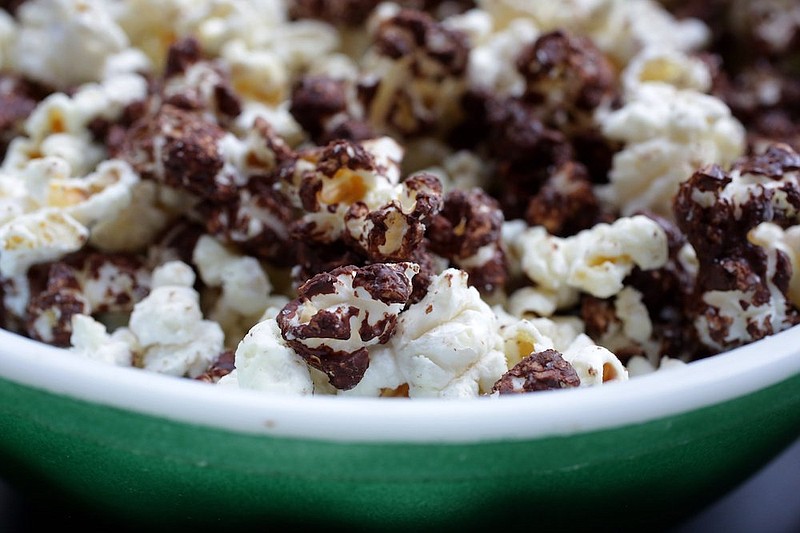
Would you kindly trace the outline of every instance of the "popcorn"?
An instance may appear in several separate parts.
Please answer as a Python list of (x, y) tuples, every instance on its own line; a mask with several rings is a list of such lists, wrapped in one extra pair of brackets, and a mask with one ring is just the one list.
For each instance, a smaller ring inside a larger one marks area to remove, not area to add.
[(130, 312), (134, 305), (146, 296), (150, 287), (150, 272), (136, 256), (89, 254), (82, 257), (71, 258), (69, 262), (63, 261), (50, 265), (45, 288), (42, 292), (32, 295), (27, 305), (28, 325), (28, 335), (58, 345), (67, 345), (72, 329), (71, 318), (76, 313), (90, 315), (125, 312)]
[(608, 107), (615, 98), (615, 75), (613, 65), (588, 37), (572, 35), (562, 30), (557, 30), (540, 35), (535, 42), (524, 47), (517, 55), (516, 66), (526, 83), (521, 98), (532, 105), (545, 123), (558, 128), (570, 135), (593, 127), (593, 111), (599, 107)]
[[(469, 87), (473, 89), (490, 91), (495, 94), (503, 96), (520, 96), (524, 89), (524, 81), (522, 75), (516, 67), (516, 58), (523, 47), (537, 38), (540, 32), (534, 24), (525, 19), (515, 19), (509, 23), (507, 27), (495, 31), (478, 39), (473, 38), (474, 43), (469, 57), (467, 71)], [(489, 20), (483, 23), (491, 25), (493, 21)], [(488, 18), (487, 14), (481, 15)]]
[(342, 140), (333, 142), (326, 146), (320, 154), (313, 171), (303, 172), (297, 185), (297, 195), (306, 213), (299, 222), (295, 230), (310, 240), (325, 243), (335, 242), (345, 231), (345, 215), (354, 203), (360, 202), (369, 210), (380, 208), (397, 196), (400, 173), (399, 165), (404, 152), (397, 142), (387, 136), (357, 143)]
[(269, 295), (272, 290), (272, 286), (268, 277), (257, 260), (252, 257), (239, 255), (228, 249), (211, 236), (204, 235), (199, 238), (193, 252), (192, 261), (197, 267), (202, 280), (209, 288), (219, 288), (220, 292), (208, 314), (209, 318), (219, 323), (223, 328), (230, 343), (237, 342), (256, 323), (267, 308)]
[(221, 378), (221, 383), (235, 380), (239, 388), (256, 390), (270, 393), (308, 395), (313, 393), (314, 385), (309, 370), (304, 360), (288, 347), (282, 336), (277, 322), (272, 318), (260, 322), (251, 328), (238, 345), (235, 352), (235, 375)]
[(532, 353), (518, 363), (499, 379), (493, 387), (493, 391), (500, 394), (521, 393), (567, 388), (580, 386), (580, 379), (572, 366), (555, 350), (549, 349), (544, 351)]
[(448, 269), (433, 279), (424, 298), (401, 313), (392, 346), (398, 367), (407, 379), (409, 397), (471, 397), (490, 392), (493, 385), (507, 369), (502, 347), (502, 339), (497, 333), (496, 318), (490, 307), (481, 298), (476, 288), (468, 286), (466, 273), (455, 269)]
[(676, 19), (655, 0), (634, 0), (630, 2), (620, 2), (616, 0), (601, 0), (588, 21), (588, 33), (600, 49), (612, 56), (619, 63), (626, 64), (641, 50), (649, 47), (666, 48), (687, 52), (697, 50), (706, 44), (710, 38), (709, 28), (701, 21), (693, 18)]
[(124, 329), (119, 329), (109, 335), (104, 325), (89, 316), (81, 314), (72, 315), (71, 335), (69, 351), (78, 356), (100, 361), (117, 366), (132, 366), (133, 358), (131, 343), (130, 332)]
[(130, 200), (126, 206), (118, 208), (113, 218), (99, 221), (93, 226), (89, 239), (89, 244), (103, 251), (112, 252), (137, 252), (145, 249), (162, 234), (174, 217), (169, 207), (162, 203), (157, 184), (151, 181), (138, 181), (129, 188)]
[(500, 323), (498, 331), (503, 340), (503, 349), (509, 369), (514, 367), (531, 354), (545, 351), (553, 348), (554, 344), (552, 339), (542, 333), (532, 320), (526, 319), (505, 319), (498, 317)]
[(153, 274), (153, 286), (148, 296), (135, 305), (130, 317), (129, 327), (142, 350), (136, 354), (135, 364), (147, 370), (177, 376), (198, 377), (223, 352), (224, 334), (221, 327), (215, 322), (203, 319), (198, 293), (192, 288), (194, 277), (189, 266), (180, 262), (169, 262), (156, 269)]
[(764, 221), (782, 225), (797, 225), (799, 215), (800, 156), (786, 145), (775, 145), (764, 154), (740, 158), (727, 174), (718, 166), (707, 167), (696, 172), (683, 184), (676, 200), (676, 212), (678, 223), (697, 253), (699, 268), (691, 311), (699, 339), (710, 349), (726, 349), (759, 339), (799, 322), (800, 317), (788, 298), (789, 282), (792, 276), (792, 264), (789, 256), (781, 250), (781, 243), (765, 239), (769, 231), (750, 232)]
[(347, 80), (319, 74), (309, 74), (301, 78), (292, 88), (290, 111), (315, 143), (326, 144), (336, 138), (344, 138), (355, 141), (364, 140), (374, 136), (372, 129), (366, 122), (355, 117), (364, 113), (357, 99), (355, 85)]
[(627, 216), (645, 208), (663, 216), (670, 216), (672, 200), (681, 182), (687, 179), (701, 165), (715, 163), (725, 168), (744, 152), (744, 128), (730, 113), (728, 107), (717, 98), (691, 90), (680, 90), (672, 86), (660, 83), (645, 83), (631, 96), (622, 108), (611, 112), (601, 119), (603, 134), (611, 139), (625, 142), (625, 148), (614, 156), (606, 199), (612, 202)]
[(483, 293), (490, 293), (504, 284), (506, 275), (505, 256), (500, 243), (503, 215), (496, 200), (480, 189), (473, 189), (468, 191), (454, 190), (445, 195), (443, 210), (434, 217), (430, 225), (430, 250), (450, 260), (453, 265), (467, 271), (470, 277), (470, 284), (476, 287)]
[(89, 230), (70, 215), (56, 208), (44, 208), (20, 216), (0, 226), (0, 276), (12, 276), (24, 273), (31, 265), (54, 260), (70, 252), (79, 250), (88, 240)]
[(289, 74), (285, 66), (276, 53), (270, 50), (260, 49), (250, 49), (243, 40), (238, 39), (227, 42), (220, 51), (220, 56), (229, 66), (230, 82), (235, 93), (252, 102), (256, 102), (272, 106), (279, 105), (285, 98), (287, 89), (290, 85)]
[(360, 83), (362, 90), (367, 92), (366, 114), (369, 122), (381, 131), (402, 136), (413, 136), (425, 130), (447, 130), (452, 128), (458, 113), (457, 103), (466, 87), (465, 81), (468, 53), (468, 46), (465, 36), (444, 26), (420, 11), (402, 10), (391, 16), (379, 20), (373, 34), (373, 42), (362, 61), (367, 75)]
[(657, 223), (641, 214), (632, 217), (620, 218), (612, 224), (599, 224), (574, 236), (563, 239), (548, 235), (543, 228), (531, 228), (522, 233), (514, 244), (521, 252), (522, 269), (529, 279), (537, 284), (540, 292), (553, 294), (565, 288), (581, 290), (598, 297), (608, 297), (617, 293), (623, 288), (623, 280), (635, 266), (644, 269), (658, 268), (667, 261), (667, 239), (663, 230)]
[(441, 208), (441, 186), (437, 178), (429, 174), (420, 173), (408, 177), (401, 186), (399, 198), (371, 211), (365, 202), (352, 203), (345, 216), (345, 239), (361, 249), (372, 261), (400, 261), (411, 258), (415, 250), (422, 241), (426, 231), (426, 224)]
[(222, 123), (226, 120), (237, 116), (241, 110), (241, 104), (231, 85), (228, 72), (219, 63), (202, 60), (200, 46), (196, 39), (189, 37), (175, 42), (169, 49), (161, 94), (162, 101), (187, 109), (205, 111), (208, 119)]
[(315, 276), (298, 288), (299, 297), (285, 306), (277, 317), (282, 336), (291, 347), (312, 366), (326, 372), (335, 388), (347, 390), (360, 381), (369, 364), (367, 347), (378, 344), (385, 344), (394, 333), (398, 316), (411, 294), (411, 280), (420, 269), (415, 263), (377, 264), (362, 267), (343, 267)]
[(656, 47), (648, 47), (636, 54), (626, 66), (621, 75), (621, 83), (625, 93), (632, 96), (643, 84), (652, 83), (664, 83), (672, 86), (680, 90), (690, 90), (707, 93), (712, 89), (712, 73), (707, 63), (698, 57), (675, 49)]
[(615, 355), (603, 346), (597, 345), (585, 334), (580, 334), (563, 353), (563, 359), (572, 366), (580, 380), (580, 386), (595, 386), (611, 381), (625, 381), (629, 379), (628, 371)]
[(641, 49), (650, 46), (666, 47), (689, 52), (701, 47), (710, 39), (709, 29), (700, 20), (689, 18), (679, 21), (655, 0), (635, 0), (624, 2), (613, 0), (571, 0), (567, 2), (550, 0), (531, 2), (523, 0), (482, 0), (477, 3), (484, 10), (491, 14), (497, 27), (503, 27), (521, 18), (530, 20), (539, 30), (544, 32), (559, 29), (587, 34), (605, 52), (609, 54), (619, 63), (624, 65)]
[(19, 22), (18, 35), (12, 51), (13, 63), (21, 72), (32, 79), (62, 89), (66, 89), (79, 84), (96, 80), (100, 77), (108, 57), (128, 47), (128, 39), (125, 33), (114, 21), (107, 3), (96, 0), (33, 0), (24, 3), (19, 9), (17, 15)]

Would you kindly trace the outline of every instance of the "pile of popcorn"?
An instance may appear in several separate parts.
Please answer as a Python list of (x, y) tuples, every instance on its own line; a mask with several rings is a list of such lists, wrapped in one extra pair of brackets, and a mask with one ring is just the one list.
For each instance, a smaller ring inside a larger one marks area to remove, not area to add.
[(371, 0), (17, 0), (0, 8), (0, 320), (3, 328), (64, 349), (66, 354), (231, 387), (283, 394), (391, 397), (474, 397), (602, 385), (681, 365), (753, 342), (800, 323), (800, 6), (791, 0), (690, 1), (686, 0), (414, 0), (390, 2)]

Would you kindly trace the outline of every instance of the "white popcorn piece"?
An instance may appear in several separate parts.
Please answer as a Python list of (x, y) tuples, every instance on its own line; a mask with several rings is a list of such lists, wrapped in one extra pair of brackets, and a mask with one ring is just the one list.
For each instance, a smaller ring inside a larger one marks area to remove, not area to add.
[(240, 388), (262, 391), (268, 393), (307, 395), (314, 393), (314, 385), (309, 368), (303, 359), (287, 346), (282, 337), (276, 321), (272, 318), (260, 322), (251, 328), (238, 345), (235, 355), (236, 379)]
[(259, 118), (266, 120), (273, 128), (276, 134), (291, 146), (296, 146), (304, 140), (305, 134), (302, 128), (289, 111), (289, 102), (285, 101), (276, 106), (270, 106), (257, 101), (245, 100), (242, 107), (242, 112), (237, 116), (232, 129), (241, 134), (252, 130), (254, 122)]
[(284, 64), (275, 52), (265, 49), (250, 50), (244, 41), (238, 39), (227, 42), (221, 50), (221, 58), (226, 62), (232, 85), (239, 97), (248, 102), (254, 101), (271, 106), (279, 105), (287, 96), (289, 88), (289, 74)]
[(583, 27), (600, 49), (611, 56), (619, 64), (625, 65), (642, 49), (650, 47), (667, 48), (682, 51), (695, 51), (706, 45), (711, 37), (710, 29), (701, 20), (692, 18), (676, 19), (657, 0), (599, 0), (594, 7)]
[(68, 350), (77, 356), (99, 361), (118, 366), (133, 366), (133, 349), (131, 345), (132, 338), (129, 331), (124, 328), (120, 328), (110, 335), (107, 331), (106, 326), (87, 315), (77, 314), (72, 316), (72, 333), (70, 339), (71, 345)]
[(203, 319), (199, 303), (199, 295), (192, 287), (195, 278), (191, 267), (179, 261), (172, 261), (155, 269), (152, 278), (152, 289), (149, 295), (135, 305), (130, 317), (129, 326), (142, 350), (136, 357), (141, 368), (171, 375), (197, 377), (217, 358), (224, 348), (224, 333), (218, 323)]
[[(537, 317), (520, 317), (509, 313), (501, 304), (496, 304), (492, 308), (496, 316), (500, 334), (504, 339), (513, 338), (513, 333), (510, 338), (506, 330), (513, 332), (521, 331), (523, 333), (522, 342), (518, 351), (521, 355), (527, 348), (527, 341), (533, 341), (533, 350), (538, 351), (553, 349), (562, 352), (567, 349), (584, 330), (584, 324), (580, 318), (573, 316)], [(508, 358), (509, 351), (507, 344), (506, 353)]]
[(649, 311), (642, 301), (642, 294), (632, 287), (626, 287), (614, 296), (614, 315), (618, 321), (609, 321), (607, 329), (596, 341), (613, 352), (633, 345), (643, 348), (647, 354), (657, 354), (659, 347), (653, 344), (650, 339), (653, 328), (649, 315)]
[[(155, 69), (160, 70), (164, 66), (168, 47), (183, 30), (179, 27), (185, 18), (185, 12), (194, 4), (202, 2), (197, 0), (127, 0), (123, 2), (116, 2), (110, 3), (110, 9), (115, 22), (121, 27), (127, 36), (131, 46), (142, 51), (147, 57)], [(206, 0), (201, 3), (209, 3)]]
[(541, 286), (534, 287), (530, 286), (522, 287), (512, 292), (508, 297), (506, 303), (510, 313), (515, 316), (524, 317), (531, 315), (548, 317), (554, 315), (558, 310), (572, 307), (579, 302), (580, 294), (578, 290), (572, 287), (564, 285), (554, 289)]
[(520, 19), (532, 20), (541, 31), (548, 31), (559, 28), (573, 30), (586, 23), (595, 13), (599, 6), (608, 0), (541, 0), (534, 2), (523, 0), (478, 0), (477, 4), (483, 10), (489, 13), (497, 27), (502, 28), (511, 24)]
[(220, 293), (208, 313), (208, 317), (221, 325), (226, 335), (226, 345), (238, 342), (247, 331), (257, 323), (269, 304), (269, 298), (272, 288), (269, 278), (260, 264), (255, 258), (238, 254), (227, 248), (211, 236), (203, 235), (198, 241), (193, 252), (192, 260), (198, 269), (200, 276), (204, 283), (210, 287), (220, 289)]
[(621, 73), (620, 79), (624, 93), (630, 95), (634, 94), (643, 83), (664, 83), (681, 90), (688, 89), (704, 93), (709, 93), (712, 83), (712, 76), (708, 65), (699, 58), (682, 51), (669, 48), (655, 47), (648, 47), (636, 54)]
[(181, 33), (194, 35), (200, 42), (204, 50), (211, 54), (218, 55), (225, 43), (235, 39), (247, 39), (248, 43), (257, 44), (267, 38), (262, 33), (270, 33), (284, 26), (287, 22), (283, 3), (279, 0), (257, 0), (253, 1), (235, 0), (203, 0), (185, 4), (186, 8), (180, 21)]
[(532, 320), (522, 319), (510, 324), (501, 325), (498, 332), (503, 340), (503, 351), (505, 355), (508, 368), (512, 368), (524, 358), (533, 353), (555, 348), (553, 340), (541, 333)]
[(139, 181), (139, 177), (125, 161), (117, 159), (102, 161), (94, 172), (82, 178), (52, 179), (47, 183), (47, 205), (62, 208), (77, 220), (91, 229), (97, 223), (111, 220), (130, 204), (132, 196), (131, 190)]
[(672, 200), (682, 182), (689, 178), (696, 169), (704, 165), (715, 163), (726, 168), (744, 152), (745, 134), (743, 125), (732, 116), (729, 108), (718, 98), (692, 90), (681, 90), (664, 83), (644, 83), (630, 97), (622, 108), (599, 117), (603, 134), (610, 139), (625, 142), (625, 149), (615, 154), (609, 176), (610, 184), (597, 191), (605, 200), (619, 208), (625, 216), (640, 210), (649, 210), (668, 218), (672, 218)]
[(705, 45), (710, 37), (710, 29), (699, 19), (677, 19), (655, 0), (539, 0), (535, 2), (524, 0), (480, 0), (477, 5), (491, 15), (496, 28), (503, 29), (522, 20), (529, 21), (542, 33), (559, 29), (574, 33), (581, 33), (590, 37), (601, 50), (623, 66), (643, 48), (654, 46), (684, 51), (694, 51)]
[(662, 356), (655, 365), (648, 357), (637, 355), (632, 357), (627, 363), (626, 368), (630, 379), (632, 379), (658, 371), (664, 371), (682, 367), (687, 364), (680, 359), (667, 356)]
[(51, 158), (58, 159), (67, 163), (68, 175), (75, 176), (82, 176), (88, 174), (104, 158), (104, 151), (101, 146), (94, 144), (86, 135), (73, 135), (65, 133), (56, 133), (45, 137), (39, 142), (23, 137), (16, 137), (10, 143), (1, 167), (6, 172), (15, 174), (24, 173), (29, 165), (44, 158)]
[(525, 86), (524, 79), (515, 66), (516, 58), (523, 47), (535, 41), (541, 33), (529, 19), (521, 18), (513, 21), (506, 27), (496, 32), (474, 44), (469, 56), (467, 73), (469, 86), (474, 89), (482, 89), (489, 90), (498, 95), (513, 96), (518, 96), (523, 93)]
[(667, 238), (663, 229), (653, 220), (642, 215), (623, 217), (610, 224), (602, 223), (568, 238), (551, 237), (542, 227), (532, 227), (521, 234), (515, 244), (522, 253), (521, 263), (524, 273), (542, 290), (553, 293), (568, 287), (580, 290), (601, 298), (612, 296), (623, 288), (622, 281), (636, 265), (645, 270), (662, 267), (668, 259)]
[(575, 341), (580, 336), (584, 334), (584, 326), (583, 322), (580, 318), (572, 316), (557, 316), (552, 318), (542, 317), (531, 318), (530, 320), (539, 331), (553, 342), (553, 348), (560, 352), (566, 351)]
[(291, 75), (297, 74), (303, 71), (312, 63), (319, 60), (319, 56), (327, 56), (339, 48), (341, 41), (339, 34), (330, 24), (313, 20), (299, 20), (288, 24), (284, 24), (277, 27), (271, 33), (258, 29), (252, 33), (268, 42), (256, 43), (254, 47), (268, 48), (278, 55)]
[(642, 343), (648, 340), (652, 333), (652, 324), (650, 320), (648, 311), (642, 300), (642, 293), (631, 287), (625, 287), (616, 296), (614, 304), (616, 314), (622, 323), (622, 333), (628, 338), (638, 342)]
[(9, 277), (25, 273), (31, 265), (54, 260), (66, 254), (80, 249), (88, 240), (89, 230), (68, 214), (60, 210), (52, 208), (44, 208), (18, 217), (0, 226), (0, 276)]
[(236, 254), (211, 236), (202, 235), (196, 244), (192, 258), (198, 269), (202, 280), (211, 287), (221, 287), (222, 291), (220, 303), (225, 308), (245, 315), (262, 314), (267, 306), (267, 298), (272, 290), (271, 284), (264, 270), (255, 258)]
[(130, 318), (130, 327), (143, 347), (147, 347), (158, 344), (166, 344), (177, 345), (191, 342), (196, 331), (195, 325), (202, 320), (202, 313), (199, 306), (196, 292), (191, 287), (164, 285), (159, 287), (154, 287), (150, 295), (135, 306)]
[(563, 353), (563, 358), (571, 364), (580, 378), (582, 387), (601, 385), (610, 381), (625, 381), (629, 379), (628, 372), (625, 367), (613, 353), (604, 347), (595, 344), (588, 335), (580, 334)]
[(219, 325), (211, 321), (205, 320), (195, 324), (193, 337), (191, 342), (180, 344), (154, 344), (143, 348), (142, 353), (138, 355), (138, 359), (141, 363), (141, 367), (146, 370), (168, 375), (195, 378), (203, 374), (223, 350), (224, 335)]
[(174, 216), (160, 201), (159, 186), (156, 182), (149, 180), (141, 180), (130, 187), (130, 202), (124, 207), (119, 208), (113, 217), (99, 221), (92, 227), (89, 243), (100, 250), (110, 252), (134, 252), (143, 250), (159, 236), (165, 229)]
[(17, 13), (19, 33), (12, 53), (15, 66), (28, 77), (61, 89), (100, 79), (107, 57), (123, 50), (129, 44), (126, 34), (114, 21), (108, 8), (108, 3), (97, 0), (31, 0), (23, 4)]
[(411, 306), (399, 316), (397, 331), (391, 341), (398, 366), (406, 378), (410, 397), (473, 397), (490, 391), (493, 385), (507, 369), (502, 339), (497, 333), (497, 319), (491, 308), (483, 301), (475, 288), (468, 285), (466, 272), (450, 268), (432, 279), (428, 292), (424, 298)]
[(433, 166), (423, 169), (437, 176), (442, 184), (443, 194), (455, 189), (467, 190), (478, 187), (486, 188), (490, 181), (490, 170), (487, 166), (476, 154), (468, 150), (459, 150), (436, 158), (441, 161), (440, 166)]
[(399, 367), (392, 348), (386, 345), (377, 345), (370, 348), (369, 353), (370, 363), (363, 377), (356, 386), (348, 390), (337, 391), (339, 395), (351, 396), (378, 397), (388, 395), (393, 391), (400, 389), (406, 382), (406, 377)]

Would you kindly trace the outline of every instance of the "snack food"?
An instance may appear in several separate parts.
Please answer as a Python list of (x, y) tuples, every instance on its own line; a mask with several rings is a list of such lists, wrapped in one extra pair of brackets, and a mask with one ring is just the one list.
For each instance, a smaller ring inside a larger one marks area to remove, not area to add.
[[(800, 166), (796, 70), (800, 28), (791, 25), (773, 40), (768, 23), (745, 28), (726, 4), (695, 12), (695, 3), (597, 0), (563, 2), (469, 1), (424, 2), (232, 0), (172, 1), (29, 0), (0, 11), (0, 127), (4, 159), (0, 171), (0, 319), (3, 327), (91, 359), (233, 387), (276, 393), (422, 397), (478, 397), (601, 384), (708, 357), (800, 323)], [(759, 44), (735, 62), (719, 43), (731, 38)], [(750, 0), (738, 3), (769, 20), (780, 2)]]

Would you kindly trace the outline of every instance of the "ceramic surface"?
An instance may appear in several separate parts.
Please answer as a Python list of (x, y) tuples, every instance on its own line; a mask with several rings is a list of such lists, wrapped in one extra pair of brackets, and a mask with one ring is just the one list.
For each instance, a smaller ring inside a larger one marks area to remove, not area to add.
[(418, 529), (522, 524), (573, 529), (604, 523), (619, 527), (674, 523), (710, 502), (757, 470), (800, 435), (800, 328), (795, 328), (761, 342), (681, 368), (598, 388), (540, 393), (509, 398), (458, 401), (383, 399), (273, 397), (75, 359), (67, 354), (3, 331), (0, 338), (0, 473), (25, 490), (140, 526), (254, 527), (283, 524), (309, 524), (341, 529)]

